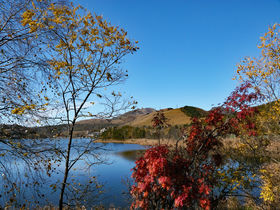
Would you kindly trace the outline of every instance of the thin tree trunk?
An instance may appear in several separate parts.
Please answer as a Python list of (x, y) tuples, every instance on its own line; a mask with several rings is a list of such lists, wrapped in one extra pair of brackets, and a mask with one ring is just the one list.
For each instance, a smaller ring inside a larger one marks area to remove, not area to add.
[(74, 124), (72, 124), (72, 127), (69, 133), (70, 134), (69, 137), (67, 151), (66, 161), (65, 165), (65, 169), (64, 176), (61, 188), (59, 203), (59, 210), (62, 210), (63, 208), (63, 199), (66, 186), (69, 170), (70, 154), (72, 142), (73, 136)]

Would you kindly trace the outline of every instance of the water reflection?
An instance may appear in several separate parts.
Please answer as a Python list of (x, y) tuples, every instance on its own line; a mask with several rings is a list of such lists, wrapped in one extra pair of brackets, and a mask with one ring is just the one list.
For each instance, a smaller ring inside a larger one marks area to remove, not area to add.
[(143, 155), (146, 150), (142, 149), (143, 150), (131, 150), (119, 152), (117, 154), (126, 159), (134, 162)]
[[(131, 176), (131, 170), (134, 166), (133, 155), (129, 158), (120, 154), (133, 150), (142, 150), (146, 147), (134, 144), (92, 143), (92, 139), (75, 139), (73, 142), (72, 158), (73, 162), (87, 143), (91, 143), (86, 153), (74, 164), (69, 176), (66, 197), (66, 202), (70, 204), (72, 200), (79, 201), (81, 205), (92, 206), (98, 204), (104, 204), (105, 208), (112, 204), (119, 207), (125, 207), (130, 206), (126, 199), (121, 192), (127, 192), (127, 186), (121, 182)], [(40, 140), (41, 148), (49, 148), (42, 153), (36, 154), (36, 152), (25, 154), (14, 153), (12, 147), (6, 149), (12, 151), (7, 155), (0, 157), (0, 185), (3, 186), (0, 191), (0, 207), (6, 206), (12, 197), (14, 206), (21, 206), (25, 204), (33, 207), (37, 204), (41, 206), (52, 204), (58, 206), (59, 190), (60, 184), (63, 177), (63, 171), (64, 163), (59, 161), (62, 159), (58, 150), (64, 150), (67, 140), (63, 139), (55, 140)], [(21, 140), (21, 144), (31, 148), (35, 140)], [(134, 152), (128, 152), (130, 155)]]
[[(88, 150), (73, 166), (69, 175), (65, 203), (85, 205), (87, 207), (92, 207), (98, 205), (102, 205), (107, 208), (112, 205), (123, 208), (129, 206), (128, 186), (124, 183), (127, 179), (130, 180), (131, 170), (135, 165), (134, 161), (143, 154), (147, 147), (135, 144), (99, 143), (95, 143), (90, 139), (73, 139), (72, 162), (84, 152), (85, 147)], [(0, 154), (5, 150), (5, 155), (0, 155), (0, 196), (0, 208), (6, 206), (10, 202), (15, 206), (19, 207), (25, 204), (31, 208), (37, 205), (41, 206), (50, 205), (58, 206), (59, 193), (59, 189), (63, 176), (64, 165), (60, 151), (64, 149), (67, 143), (67, 139), (53, 140), (46, 139), (37, 141), (31, 140), (19, 140), (10, 145), (5, 144), (1, 145)], [(235, 191), (231, 191), (234, 183), (229, 184), (224, 178), (231, 180), (237, 176), (235, 171), (241, 171), (240, 177), (243, 176), (249, 179), (243, 181), (252, 194), (258, 197), (259, 193), (259, 184), (260, 180), (256, 177), (255, 181), (252, 181), (253, 174), (251, 174), (252, 168), (259, 169), (249, 161), (228, 159), (220, 170), (220, 174), (225, 174), (215, 188), (213, 192), (215, 198), (219, 198), (221, 192), (229, 191), (231, 193), (244, 194), (238, 186)], [(20, 150), (13, 147), (13, 145), (20, 143)]]

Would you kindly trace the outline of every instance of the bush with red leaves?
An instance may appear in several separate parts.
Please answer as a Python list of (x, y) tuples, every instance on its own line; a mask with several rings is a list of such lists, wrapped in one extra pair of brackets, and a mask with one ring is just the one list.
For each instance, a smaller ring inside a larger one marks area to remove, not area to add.
[(221, 139), (230, 134), (235, 134), (237, 135), (245, 130), (249, 136), (257, 134), (254, 118), (257, 109), (250, 105), (257, 102), (261, 97), (260, 93), (251, 89), (251, 85), (247, 83), (241, 86), (234, 91), (224, 104), (209, 111), (208, 116), (199, 119), (195, 118), (192, 119), (192, 124), (182, 147), (169, 147), (165, 145), (155, 147), (147, 150), (143, 157), (136, 161), (136, 166), (134, 167), (132, 176), (135, 182), (131, 190), (131, 194), (134, 200), (131, 206), (132, 209), (136, 208), (147, 209), (168, 209), (188, 207), (200, 207), (204, 209), (209, 209), (214, 207), (212, 193), (215, 184), (215, 180), (213, 175), (221, 164), (222, 158), (218, 151), (218, 149), (221, 144)]

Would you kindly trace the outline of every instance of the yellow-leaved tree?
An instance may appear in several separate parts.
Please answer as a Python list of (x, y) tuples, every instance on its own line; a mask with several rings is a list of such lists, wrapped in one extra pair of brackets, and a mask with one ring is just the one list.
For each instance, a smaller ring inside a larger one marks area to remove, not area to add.
[[(34, 8), (35, 3), (29, 0), (0, 0), (0, 14), (1, 18), (0, 23), (0, 165), (1, 181), (0, 196), (1, 200), (0, 208), (5, 207), (1, 205), (11, 205), (15, 206), (23, 200), (27, 200), (24, 194), (23, 188), (31, 188), (35, 191), (39, 192), (38, 195), (41, 195), (40, 182), (41, 169), (46, 171), (48, 175), (50, 171), (49, 163), (56, 155), (55, 150), (41, 140), (31, 141), (20, 139), (28, 136), (31, 132), (25, 126), (14, 125), (20, 123), (26, 125), (34, 125), (37, 120), (41, 120), (40, 115), (44, 110), (47, 103), (45, 97), (48, 72), (46, 67), (48, 58), (44, 55), (44, 51), (42, 47), (41, 32), (37, 30), (37, 33), (30, 31), (29, 25), (22, 25), (22, 14), (26, 11)], [(35, 4), (43, 11), (51, 3), (47, 1), (39, 1)], [(31, 178), (23, 180), (26, 174)], [(17, 163), (22, 162), (21, 168)], [(47, 31), (42, 31), (45, 35)], [(38, 199), (35, 195), (34, 200)]]
[(262, 113), (261, 117), (263, 118), (264, 125), (266, 125), (266, 130), (267, 134), (272, 133), (279, 133), (280, 107), (280, 66), (280, 24), (275, 24), (271, 27), (269, 27), (268, 32), (265, 33), (263, 37), (260, 38), (260, 44), (258, 47), (261, 51), (260, 57), (247, 57), (238, 65), (237, 74), (236, 78), (242, 81), (248, 81), (257, 89), (263, 94), (266, 105), (261, 108)]
[[(29, 10), (33, 7), (30, 0), (9, 0), (11, 1), (0, 0), (0, 13), (1, 17), (0, 24), (0, 118), (2, 119), (2, 123), (13, 123), (20, 122), (16, 119), (20, 119), (23, 114), (29, 114), (29, 120), (30, 116), (36, 114), (35, 110), (42, 108), (45, 101), (37, 94), (41, 95), (41, 90), (43, 94), (43, 85), (38, 80), (39, 77), (44, 79), (44, 56), (36, 56), (43, 53), (39, 40), (35, 39), (39, 34), (31, 33), (28, 26), (23, 26), (21, 23), (21, 15), (24, 11)], [(39, 7), (44, 7), (45, 3), (40, 3)], [(26, 117), (24, 120), (28, 120)]]
[[(110, 94), (112, 98), (119, 98), (120, 94), (116, 94), (116, 89), (112, 93), (112, 88), (108, 88), (122, 82), (126, 79), (127, 75), (126, 71), (123, 71), (120, 65), (124, 56), (137, 51), (137, 42), (131, 41), (124, 30), (111, 24), (100, 16), (93, 14), (79, 6), (75, 6), (72, 4), (51, 4), (47, 7), (43, 9), (37, 7), (35, 2), (32, 8), (25, 11), (22, 15), (22, 25), (29, 27), (30, 33), (41, 33), (40, 40), (44, 35), (42, 46), (46, 48), (45, 52), (48, 54), (49, 84), (48, 91), (51, 105), (58, 107), (59, 111), (56, 118), (67, 124), (69, 137), (67, 147), (62, 151), (65, 163), (63, 180), (61, 180), (59, 208), (63, 209), (65, 189), (71, 186), (69, 179), (69, 171), (79, 159), (83, 155), (88, 154), (94, 151), (91, 141), (83, 145), (84, 149), (78, 151), (80, 152), (74, 157), (70, 155), (73, 148), (73, 133), (78, 118), (92, 115), (84, 111), (85, 105), (89, 102), (95, 103), (100, 99), (108, 99)], [(130, 106), (134, 102), (128, 102), (125, 106)], [(115, 106), (112, 110), (119, 110)], [(111, 90), (107, 94), (106, 90)], [(114, 105), (120, 104), (116, 102)]]
[[(280, 174), (279, 150), (276, 148), (279, 148), (280, 114), (280, 24), (275, 23), (272, 27), (269, 27), (268, 31), (260, 39), (260, 43), (258, 47), (261, 51), (260, 57), (246, 57), (238, 66), (236, 79), (238, 79), (243, 82), (248, 82), (263, 95), (263, 105), (259, 106), (260, 113), (256, 118), (256, 123), (258, 123), (260, 128), (258, 136), (261, 136), (261, 141), (267, 145), (267, 146), (259, 148), (258, 154), (262, 153), (263, 158), (267, 159), (260, 173), (262, 180), (261, 198), (263, 199), (265, 208), (276, 208), (279, 204), (280, 184), (277, 178)], [(243, 146), (248, 154), (251, 145), (260, 143), (259, 139), (253, 139), (250, 144), (244, 144)]]

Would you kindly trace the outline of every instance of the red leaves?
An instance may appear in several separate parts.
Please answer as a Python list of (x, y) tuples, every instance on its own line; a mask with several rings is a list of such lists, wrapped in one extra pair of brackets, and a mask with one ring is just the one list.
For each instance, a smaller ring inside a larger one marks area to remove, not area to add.
[(201, 179), (203, 180), (198, 180), (199, 184), (200, 184), (199, 189), (199, 193), (202, 194), (209, 195), (210, 191), (211, 191), (209, 187), (209, 186), (206, 185), (202, 182), (205, 180)]
[(188, 196), (189, 195), (185, 193), (180, 195), (175, 199), (174, 204), (174, 205), (177, 209), (177, 207), (183, 207), (185, 203), (186, 199), (187, 201)]
[(171, 185), (171, 181), (170, 177), (165, 176), (161, 176), (163, 177), (158, 178), (158, 182), (161, 186), (163, 189), (169, 190)]
[(210, 210), (210, 201), (206, 199), (200, 199), (200, 206), (206, 210)]
[[(208, 186), (207, 181), (203, 182), (203, 181), (208, 179), (203, 177), (210, 168), (201, 166), (196, 168), (195, 170), (200, 172), (198, 178), (196, 174), (188, 173), (193, 170), (190, 160), (183, 157), (184, 154), (179, 151), (175, 152), (171, 150), (166, 146), (160, 146), (147, 150), (144, 156), (137, 161), (132, 177), (136, 180), (136, 184), (132, 188), (131, 193), (136, 201), (132, 205), (133, 208), (140, 207), (144, 209), (152, 209), (156, 208), (154, 202), (157, 201), (161, 208), (166, 208), (168, 209), (178, 207), (191, 206), (197, 199), (197, 203), (199, 203), (198, 198), (207, 199), (204, 194), (208, 195), (210, 191), (210, 186)], [(144, 170), (147, 174), (142, 174)], [(141, 168), (145, 166), (145, 169)]]
[[(217, 151), (221, 139), (230, 134), (237, 134), (241, 132), (245, 132), (250, 136), (256, 135), (256, 126), (254, 122), (254, 116), (258, 109), (250, 106), (254, 103), (258, 101), (261, 97), (258, 91), (251, 91), (251, 84), (245, 83), (234, 91), (228, 98), (224, 104), (211, 110), (206, 118), (193, 118), (191, 126), (185, 138), (185, 146), (180, 148), (169, 148), (166, 146), (160, 146), (152, 148), (146, 151), (145, 155), (137, 161), (132, 176), (137, 183), (132, 187), (131, 193), (135, 201), (131, 207), (140, 207), (144, 209), (152, 209), (163, 208), (167, 209), (199, 206), (205, 209), (210, 209), (211, 205), (210, 201), (211, 197), (212, 183), (216, 183), (212, 175), (222, 162), (221, 156)], [(163, 114), (158, 111), (153, 120), (153, 126), (158, 128), (163, 125), (165, 120)]]
[(161, 111), (157, 111), (153, 117), (152, 122), (152, 124), (153, 128), (160, 129), (164, 127), (165, 127), (169, 126), (167, 122), (168, 120), (165, 116), (163, 112)]

